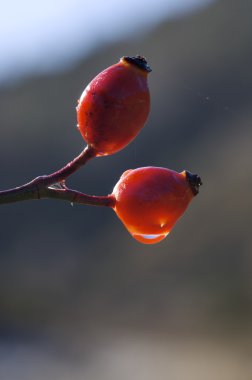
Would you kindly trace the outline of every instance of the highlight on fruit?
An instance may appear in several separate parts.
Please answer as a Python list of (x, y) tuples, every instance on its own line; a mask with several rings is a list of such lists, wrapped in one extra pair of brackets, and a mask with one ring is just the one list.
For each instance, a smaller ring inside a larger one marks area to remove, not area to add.
[(119, 62), (107, 68), (97, 75), (87, 86), (84, 90), (79, 100), (77, 107), (77, 115), (78, 127), (82, 136), (86, 143), (94, 148), (97, 156), (108, 155), (115, 153), (125, 147), (136, 137), (143, 127), (148, 117), (150, 109), (150, 96), (148, 84), (148, 75), (151, 70), (145, 58), (140, 56), (132, 57), (125, 56), (120, 59)]
[(115, 186), (112, 193), (115, 198), (114, 210), (121, 221), (132, 236), (141, 243), (150, 244), (159, 242), (165, 238), (170, 232), (177, 221), (185, 212), (189, 204), (198, 192), (199, 188), (202, 184), (200, 177), (185, 171), (178, 173), (170, 169), (157, 167), (144, 167), (133, 170), (127, 170), (121, 177)]
[(199, 176), (188, 171), (177, 172), (166, 168), (149, 166), (125, 171), (115, 186), (111, 194), (106, 196), (96, 196), (86, 194), (68, 187), (67, 182), (68, 178), (93, 158), (113, 154), (121, 150), (137, 137), (147, 121), (150, 110), (150, 94), (148, 84), (148, 75), (152, 71), (145, 57), (138, 55), (134, 56), (124, 56), (116, 63), (99, 73), (86, 87), (80, 97), (77, 107), (77, 121), (79, 130), (87, 145), (79, 155), (60, 169), (48, 175), (37, 177), (25, 184), (12, 189), (0, 191), (0, 204), (4, 204), (28, 200), (51, 198), (79, 204), (109, 207), (113, 210), (134, 239), (141, 243), (148, 244), (158, 243), (168, 235), (198, 193), (202, 182)]

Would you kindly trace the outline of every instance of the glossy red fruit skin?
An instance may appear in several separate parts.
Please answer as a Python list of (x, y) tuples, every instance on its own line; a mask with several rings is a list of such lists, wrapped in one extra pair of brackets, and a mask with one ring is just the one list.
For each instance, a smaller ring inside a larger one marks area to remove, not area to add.
[(109, 67), (96, 76), (89, 84), (81, 95), (77, 108), (77, 115), (78, 127), (85, 141), (96, 150), (97, 155), (107, 155), (112, 154), (122, 149), (132, 141), (144, 126), (150, 111), (150, 95), (147, 80), (148, 70), (145, 70), (130, 62), (129, 63), (123, 56), (118, 63)]
[[(167, 235), (170, 231), (176, 222), (185, 211), (195, 195), (187, 179), (186, 172), (178, 173), (169, 169), (157, 167), (144, 167), (133, 170), (129, 170), (124, 173), (114, 188), (113, 193), (116, 201), (114, 209), (117, 215), (132, 235)], [(148, 241), (143, 241), (141, 242), (148, 243)]]

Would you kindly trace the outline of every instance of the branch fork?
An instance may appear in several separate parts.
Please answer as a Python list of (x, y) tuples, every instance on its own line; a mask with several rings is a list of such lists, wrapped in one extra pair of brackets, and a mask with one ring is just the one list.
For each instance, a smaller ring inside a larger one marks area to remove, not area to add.
[(44, 175), (37, 177), (28, 183), (18, 187), (11, 189), (0, 191), (0, 204), (5, 204), (28, 200), (35, 200), (53, 198), (53, 199), (64, 200), (73, 203), (77, 203), (87, 205), (104, 206), (113, 208), (115, 204), (115, 200), (112, 195), (104, 196), (93, 196), (71, 189), (66, 186), (66, 179), (82, 167), (91, 159), (97, 156), (95, 149), (88, 145), (76, 158), (59, 170), (48, 175)]

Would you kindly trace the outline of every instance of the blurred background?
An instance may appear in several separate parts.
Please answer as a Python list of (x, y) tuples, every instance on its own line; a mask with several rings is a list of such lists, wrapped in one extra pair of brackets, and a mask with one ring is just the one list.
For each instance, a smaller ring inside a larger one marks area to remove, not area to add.
[(30, 0), (1, 2), (0, 27), (0, 126), (0, 186), (2, 190), (22, 184), (37, 176), (55, 171), (76, 156), (83, 149), (83, 141), (77, 130), (75, 105), (83, 89), (96, 74), (125, 55), (145, 54), (153, 70), (149, 77), (152, 100), (152, 109), (147, 125), (134, 142), (116, 155), (95, 159), (69, 179), (69, 186), (87, 193), (105, 195), (111, 192), (120, 175), (127, 169), (150, 165), (167, 167), (179, 171), (186, 169), (201, 175), (204, 185), (197, 197), (169, 236), (159, 244), (147, 246), (133, 240), (111, 209), (75, 205), (53, 200), (34, 201), (0, 206), (0, 380), (60, 379), (119, 380), (199, 380), (250, 380), (252, 376), (252, 236), (251, 232), (252, 144), (252, 48), (252, 2), (248, 0), (156, 0), (119, 2), (114, 0), (86, 2), (82, 0), (30, 2)]

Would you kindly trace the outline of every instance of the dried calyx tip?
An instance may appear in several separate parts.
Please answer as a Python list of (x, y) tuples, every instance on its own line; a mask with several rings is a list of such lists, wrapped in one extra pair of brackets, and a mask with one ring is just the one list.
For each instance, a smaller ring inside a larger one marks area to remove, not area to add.
[(196, 174), (192, 174), (191, 172), (187, 171), (185, 171), (186, 175), (186, 177), (194, 194), (197, 195), (199, 192), (199, 187), (202, 186), (202, 181), (200, 177)]
[(141, 69), (148, 72), (151, 72), (152, 70), (148, 64), (146, 58), (142, 56), (138, 55), (136, 56), (131, 57), (129, 56), (123, 56), (122, 59), (126, 60), (126, 61), (135, 65)]

